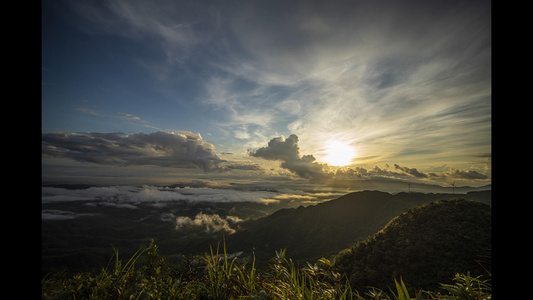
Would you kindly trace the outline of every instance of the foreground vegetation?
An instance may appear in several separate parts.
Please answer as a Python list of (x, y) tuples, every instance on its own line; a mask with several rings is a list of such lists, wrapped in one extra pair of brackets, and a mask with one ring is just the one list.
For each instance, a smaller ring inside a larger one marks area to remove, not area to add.
[(170, 266), (158, 253), (158, 246), (152, 241), (146, 249), (140, 250), (125, 262), (120, 258), (117, 250), (108, 267), (97, 273), (79, 273), (73, 276), (69, 276), (56, 273), (48, 276), (42, 280), (42, 299), (377, 299), (491, 299), (490, 273), (487, 279), (480, 277), (472, 277), (468, 274), (457, 274), (454, 279), (454, 284), (441, 284), (440, 291), (417, 291), (415, 295), (410, 295), (406, 285), (401, 278), (395, 279), (388, 291), (370, 287), (359, 291), (352, 289), (347, 278), (338, 272), (334, 261), (323, 258), (312, 264), (308, 263), (302, 267), (297, 265), (290, 259), (285, 256), (285, 250), (278, 251), (270, 261), (268, 269), (260, 272), (255, 267), (255, 260), (241, 261), (236, 257), (232, 258), (226, 252), (225, 244), (202, 256), (193, 256), (186, 259), (178, 266)]
[(355, 243), (351, 248), (340, 252), (336, 257), (337, 265), (341, 273), (348, 274), (352, 288), (358, 289), (371, 285), (385, 290), (393, 277), (403, 276), (403, 279), (411, 285), (411, 291), (418, 289), (433, 290), (439, 287), (439, 283), (452, 283), (451, 279), (456, 272), (470, 272), (474, 276), (479, 276), (491, 271), (491, 210), (490, 206), (482, 202), (459, 199), (446, 199), (420, 205), (401, 214), (390, 221), (382, 230), (362, 241)]
[(158, 253), (159, 248), (153, 241), (144, 249), (140, 249), (125, 262), (116, 250), (106, 268), (91, 272), (72, 274), (51, 273), (42, 280), (42, 299), (354, 299), (358, 300), (365, 299), (492, 299), (490, 279), (491, 210), (489, 205), (480, 202), (461, 199), (449, 199), (426, 203), (406, 211), (393, 219), (380, 231), (331, 257), (318, 259), (314, 264), (288, 259), (285, 250), (277, 251), (267, 264), (260, 267), (254, 253), (242, 259), (233, 254), (228, 254), (225, 241), (203, 255), (185, 257), (179, 262), (174, 261), (175, 257), (166, 257)]

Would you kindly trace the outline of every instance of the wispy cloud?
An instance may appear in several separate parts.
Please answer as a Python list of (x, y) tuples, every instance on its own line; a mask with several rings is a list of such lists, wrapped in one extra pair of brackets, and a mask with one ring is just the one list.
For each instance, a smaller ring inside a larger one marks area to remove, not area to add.
[(146, 123), (147, 121), (142, 120), (140, 117), (126, 113), (119, 112), (118, 114), (120, 115), (119, 118), (124, 119), (128, 121), (133, 122)]
[(187, 11), (170, 1), (154, 4), (141, 1), (120, 1), (86, 2), (70, 2), (72, 9), (84, 18), (85, 22), (90, 23), (90, 27), (79, 24), (81, 28), (93, 33), (104, 32), (108, 34), (118, 35), (132, 39), (151, 42), (160, 47), (166, 56), (169, 63), (179, 61), (180, 57), (186, 55), (192, 46), (198, 43), (199, 39), (191, 28), (192, 22), (186, 20), (192, 16), (190, 10)]
[[(480, 152), (487, 148), (490, 134), (490, 17), (486, 6), (477, 1), (462, 7), (449, 6), (432, 3), (391, 3), (387, 6), (358, 2), (346, 6), (344, 13), (327, 4), (304, 4), (290, 14), (280, 13), (275, 24), (266, 24), (270, 19), (263, 17), (273, 13), (275, 5), (264, 4), (232, 12), (231, 27), (240, 48), (232, 50), (238, 53), (238, 58), (226, 49), (225, 58), (213, 64), (220, 71), (206, 82), (212, 104), (226, 107), (231, 118), (230, 125), (256, 124), (271, 133), (275, 131), (295, 133), (301, 138), (303, 152), (313, 151), (318, 160), (324, 154), (320, 152), (326, 139), (341, 139), (361, 148), (361, 156), (374, 157), (374, 163), (397, 158), (394, 154), (409, 147), (437, 149), (447, 154), (468, 151)], [(295, 109), (293, 115), (279, 109), (288, 99)], [(439, 154), (425, 157), (437, 164)], [(474, 149), (472, 140), (477, 140), (479, 145)], [(276, 90), (278, 98), (271, 96)]]
[(75, 111), (79, 112), (79, 113), (91, 115), (96, 116), (100, 115), (99, 114), (96, 110), (88, 108), (80, 107), (81, 108), (76, 108)]
[(118, 112), (118, 118), (122, 119), (128, 122), (136, 125), (153, 129), (161, 131), (161, 128), (147, 124), (149, 122), (144, 120), (137, 116), (127, 113)]
[[(281, 160), (285, 169), (308, 177), (328, 171), (320, 164), (330, 141), (342, 141), (357, 149), (356, 161), (361, 169), (372, 170), (373, 166), (389, 163), (403, 167), (386, 169), (391, 174), (429, 179), (435, 177), (419, 170), (446, 163), (457, 170), (468, 168), (467, 160), (477, 153), (490, 153), (491, 107), (491, 6), (485, 1), (452, 2), (388, 1), (382, 3), (363, 1), (285, 2), (205, 3), (201, 1), (185, 4), (173, 1), (120, 1), (70, 2), (72, 8), (83, 19), (77, 24), (87, 32), (118, 37), (141, 47), (142, 51), (131, 51), (129, 58), (147, 70), (155, 82), (151, 88), (159, 91), (176, 86), (184, 87), (178, 96), (172, 94), (172, 101), (190, 101), (192, 107), (212, 129), (225, 151), (244, 153), (248, 148), (260, 158), (269, 158), (266, 143), (274, 136), (298, 136), (298, 151), (294, 159)], [(74, 137), (60, 139), (56, 136), (46, 136), (46, 154), (102, 163), (151, 164), (159, 166), (196, 167), (206, 170), (223, 169), (224, 162), (214, 153), (214, 146), (202, 139), (205, 155), (189, 150), (176, 150), (162, 139), (142, 140), (142, 148), (133, 148), (131, 138), (125, 136), (104, 138), (111, 146), (86, 144), (89, 137), (76, 137), (76, 141), (91, 151), (87, 155), (73, 145)], [(160, 130), (133, 110), (114, 116), (129, 124)], [(480, 177), (473, 173), (454, 172), (455, 176)], [(95, 157), (96, 150), (106, 154), (109, 159)], [(119, 142), (125, 145), (121, 150), (112, 145)], [(175, 145), (186, 145), (187, 136)], [(241, 163), (232, 167), (253, 168)], [(293, 139), (288, 138), (278, 143), (287, 143)], [(78, 111), (91, 114), (94, 110)], [(416, 174), (411, 164), (417, 165)]]
[(163, 130), (160, 128), (149, 124), (150, 122), (145, 120), (138, 116), (128, 113), (121, 112), (115, 113), (110, 113), (98, 111), (99, 110), (83, 107), (73, 109), (79, 113), (89, 115), (96, 117), (112, 119), (119, 119), (128, 124), (132, 124), (138, 126), (154, 129), (159, 131)]
[[(486, 130), (490, 97), (490, 7), (478, 0), (456, 6), (439, 3), (389, 2), (385, 5), (358, 1), (343, 4), (343, 10), (331, 3), (288, 3), (282, 11), (276, 2), (221, 6), (214, 4), (209, 9), (193, 4), (184, 9), (172, 1), (157, 3), (138, 1), (105, 1), (101, 3), (73, 3), (75, 10), (106, 33), (152, 42), (165, 52), (165, 65), (187, 72), (192, 67), (200, 66), (210, 71), (203, 74), (194, 74), (201, 77), (206, 93), (204, 100), (216, 112), (223, 111), (213, 123), (217, 125), (231, 126), (253, 125), (271, 134), (282, 129), (297, 134), (303, 139), (302, 148), (319, 149), (325, 136), (334, 133), (353, 143), (366, 144), (369, 153), (385, 143), (397, 148), (404, 146), (408, 134), (412, 144), (428, 145), (427, 138), (437, 135), (443, 143), (436, 142), (435, 149), (449, 144), (466, 143), (460, 139), (450, 131), (461, 130), (463, 135), (474, 139), (472, 124), (478, 124), (476, 129)], [(288, 114), (283, 104), (290, 99), (293, 107), (299, 107), (297, 114)], [(241, 131), (234, 137), (238, 139), (247, 135)]]

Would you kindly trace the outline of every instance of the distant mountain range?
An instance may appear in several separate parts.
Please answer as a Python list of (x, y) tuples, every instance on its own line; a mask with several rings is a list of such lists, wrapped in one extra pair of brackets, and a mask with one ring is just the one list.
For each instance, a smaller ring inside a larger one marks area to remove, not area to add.
[[(329, 183), (328, 186), (342, 188), (343, 190), (347, 188), (354, 191), (381, 191), (390, 193), (407, 192), (430, 193), (448, 193), (465, 194), (469, 192), (491, 190), (491, 184), (477, 187), (469, 186), (462, 186), (456, 185), (454, 189), (451, 184), (448, 186), (443, 186), (435, 184), (420, 183), (414, 182), (409, 182), (401, 180), (389, 179), (368, 179), (366, 180), (336, 180)], [(54, 187), (74, 190), (77, 189), (85, 189), (96, 186), (98, 185), (82, 184), (65, 184), (48, 182), (50, 183), (43, 183), (42, 186)], [(167, 186), (170, 188), (177, 188), (192, 187), (197, 188), (208, 187), (210, 186), (203, 182), (194, 182), (190, 183), (180, 183)], [(240, 186), (236, 184), (231, 184), (234, 188)]]
[(467, 186), (460, 186), (456, 185), (454, 189), (451, 184), (448, 186), (443, 186), (435, 184), (418, 183), (399, 180), (382, 180), (384, 179), (375, 180), (369, 179), (371, 180), (355, 180), (351, 181), (343, 180), (338, 180), (329, 184), (330, 186), (347, 187), (353, 190), (361, 191), (366, 190), (375, 190), (393, 193), (400, 192), (438, 193), (450, 193), (463, 194), (474, 191), (478, 191), (491, 190), (491, 184), (477, 187)]
[[(56, 202), (43, 204), (43, 212), (56, 212), (69, 213), (63, 221), (42, 221), (41, 230), (42, 274), (67, 268), (71, 271), (84, 271), (101, 268), (112, 256), (112, 247), (116, 247), (126, 257), (147, 244), (153, 238), (160, 247), (161, 253), (170, 260), (178, 260), (182, 255), (209, 253), (209, 245), (216, 246), (217, 241), (222, 241), (224, 231), (206, 232), (202, 226), (176, 230), (175, 216), (189, 217), (190, 223), (201, 212), (208, 216), (227, 217), (237, 205), (243, 212), (262, 208), (265, 204), (253, 203), (192, 203), (176, 201), (167, 203), (163, 206), (155, 206), (151, 203), (139, 204), (134, 209), (108, 205), (106, 201), (96, 203), (92, 201)], [(281, 249), (287, 249), (287, 257), (303, 261), (314, 261), (318, 258), (332, 256), (379, 231), (392, 219), (409, 209), (422, 204), (443, 199), (460, 198), (480, 201), (491, 204), (491, 191), (477, 191), (460, 194), (456, 187), (456, 193), (439, 193), (401, 192), (396, 194), (378, 191), (362, 191), (347, 194), (336, 199), (311, 206), (277, 210), (264, 218), (233, 223), (234, 234), (224, 233), (228, 253), (237, 255), (241, 258), (255, 256), (257, 267), (263, 267)]]
[(403, 193), (393, 194), (377, 191), (370, 191), (354, 192), (333, 200), (311, 206), (280, 210), (264, 218), (243, 223), (235, 234), (226, 237), (226, 244), (229, 251), (255, 251), (256, 259), (263, 262), (272, 257), (275, 251), (287, 248), (287, 255), (292, 258), (311, 261), (324, 256), (333, 255), (380, 230), (392, 219), (408, 209), (415, 207), (421, 204), (444, 199), (457, 198), (476, 200), (491, 204), (491, 190), (487, 191), (471, 192), (462, 195), (454, 194), (445, 194)]

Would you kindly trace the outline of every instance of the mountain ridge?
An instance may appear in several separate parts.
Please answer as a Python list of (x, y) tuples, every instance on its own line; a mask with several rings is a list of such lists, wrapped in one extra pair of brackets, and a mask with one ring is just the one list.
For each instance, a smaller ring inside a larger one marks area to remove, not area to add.
[[(85, 271), (102, 265), (98, 262), (107, 262), (112, 254), (110, 245), (117, 248), (124, 254), (132, 254), (149, 240), (154, 239), (160, 247), (161, 254), (172, 260), (179, 260), (183, 255), (209, 253), (210, 245), (216, 247), (217, 242), (222, 242), (224, 234), (229, 253), (243, 252), (241, 258), (255, 256), (259, 264), (265, 265), (279, 249), (287, 249), (287, 255), (295, 260), (306, 261), (313, 261), (319, 258), (331, 256), (380, 230), (392, 219), (407, 209), (426, 202), (455, 197), (479, 200), (491, 203), (491, 191), (471, 192), (467, 194), (446, 194), (400, 193), (393, 194), (376, 191), (362, 191), (347, 194), (332, 200), (304, 207), (277, 210), (265, 217), (231, 223), (232, 234), (222, 231), (211, 232), (204, 227), (187, 227), (177, 230), (175, 216), (185, 216), (193, 221), (200, 212), (223, 218), (233, 213), (233, 203), (200, 203), (172, 202), (163, 207), (154, 206), (149, 203), (140, 205), (135, 209), (101, 205), (87, 205), (93, 202), (68, 202), (46, 203), (43, 208), (43, 212), (52, 210), (70, 212), (75, 218), (65, 218), (61, 221), (44, 220), (41, 227), (42, 275), (65, 268), (69, 271)], [(262, 207), (239, 204), (243, 211), (252, 211)]]
[(356, 243), (351, 247), (340, 252), (336, 257), (338, 270), (347, 275), (352, 286), (358, 289), (370, 284), (382, 289), (386, 288), (392, 278), (401, 276), (416, 289), (437, 289), (439, 282), (450, 284), (449, 280), (454, 274), (470, 272), (473, 277), (490, 274), (491, 224), (491, 207), (482, 201), (459, 199), (455, 198), (429, 202), (408, 210), (391, 220), (383, 229), (362, 241)]
[(296, 259), (313, 260), (323, 256), (332, 255), (379, 231), (391, 220), (406, 210), (422, 204), (443, 199), (460, 198), (481, 201), (491, 205), (491, 191), (470, 192), (462, 195), (452, 194), (399, 193), (395, 194), (378, 191), (361, 191), (347, 194), (336, 199), (309, 206), (279, 210), (264, 218), (244, 222), (235, 233), (226, 237), (226, 243), (230, 251), (254, 251), (259, 260), (268, 258), (277, 250), (286, 248), (290, 256)]
[(392, 179), (366, 179), (362, 180), (336, 180), (328, 184), (333, 187), (347, 187), (353, 190), (361, 191), (368, 190), (377, 190), (385, 192), (396, 193), (400, 191), (409, 191), (427, 193), (448, 193), (454, 191), (459, 194), (465, 194), (469, 192), (491, 190), (491, 184), (480, 186), (455, 186), (455, 188), (450, 184), (449, 186), (445, 186), (420, 182), (409, 182), (404, 180)]

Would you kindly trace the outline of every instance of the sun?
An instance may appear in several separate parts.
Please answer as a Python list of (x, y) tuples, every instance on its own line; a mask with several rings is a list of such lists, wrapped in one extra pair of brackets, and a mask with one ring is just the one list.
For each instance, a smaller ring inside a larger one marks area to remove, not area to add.
[(345, 166), (351, 164), (352, 159), (355, 157), (355, 149), (351, 146), (345, 143), (341, 142), (334, 141), (329, 143), (325, 151), (326, 155), (324, 159), (327, 163), (333, 166)]

